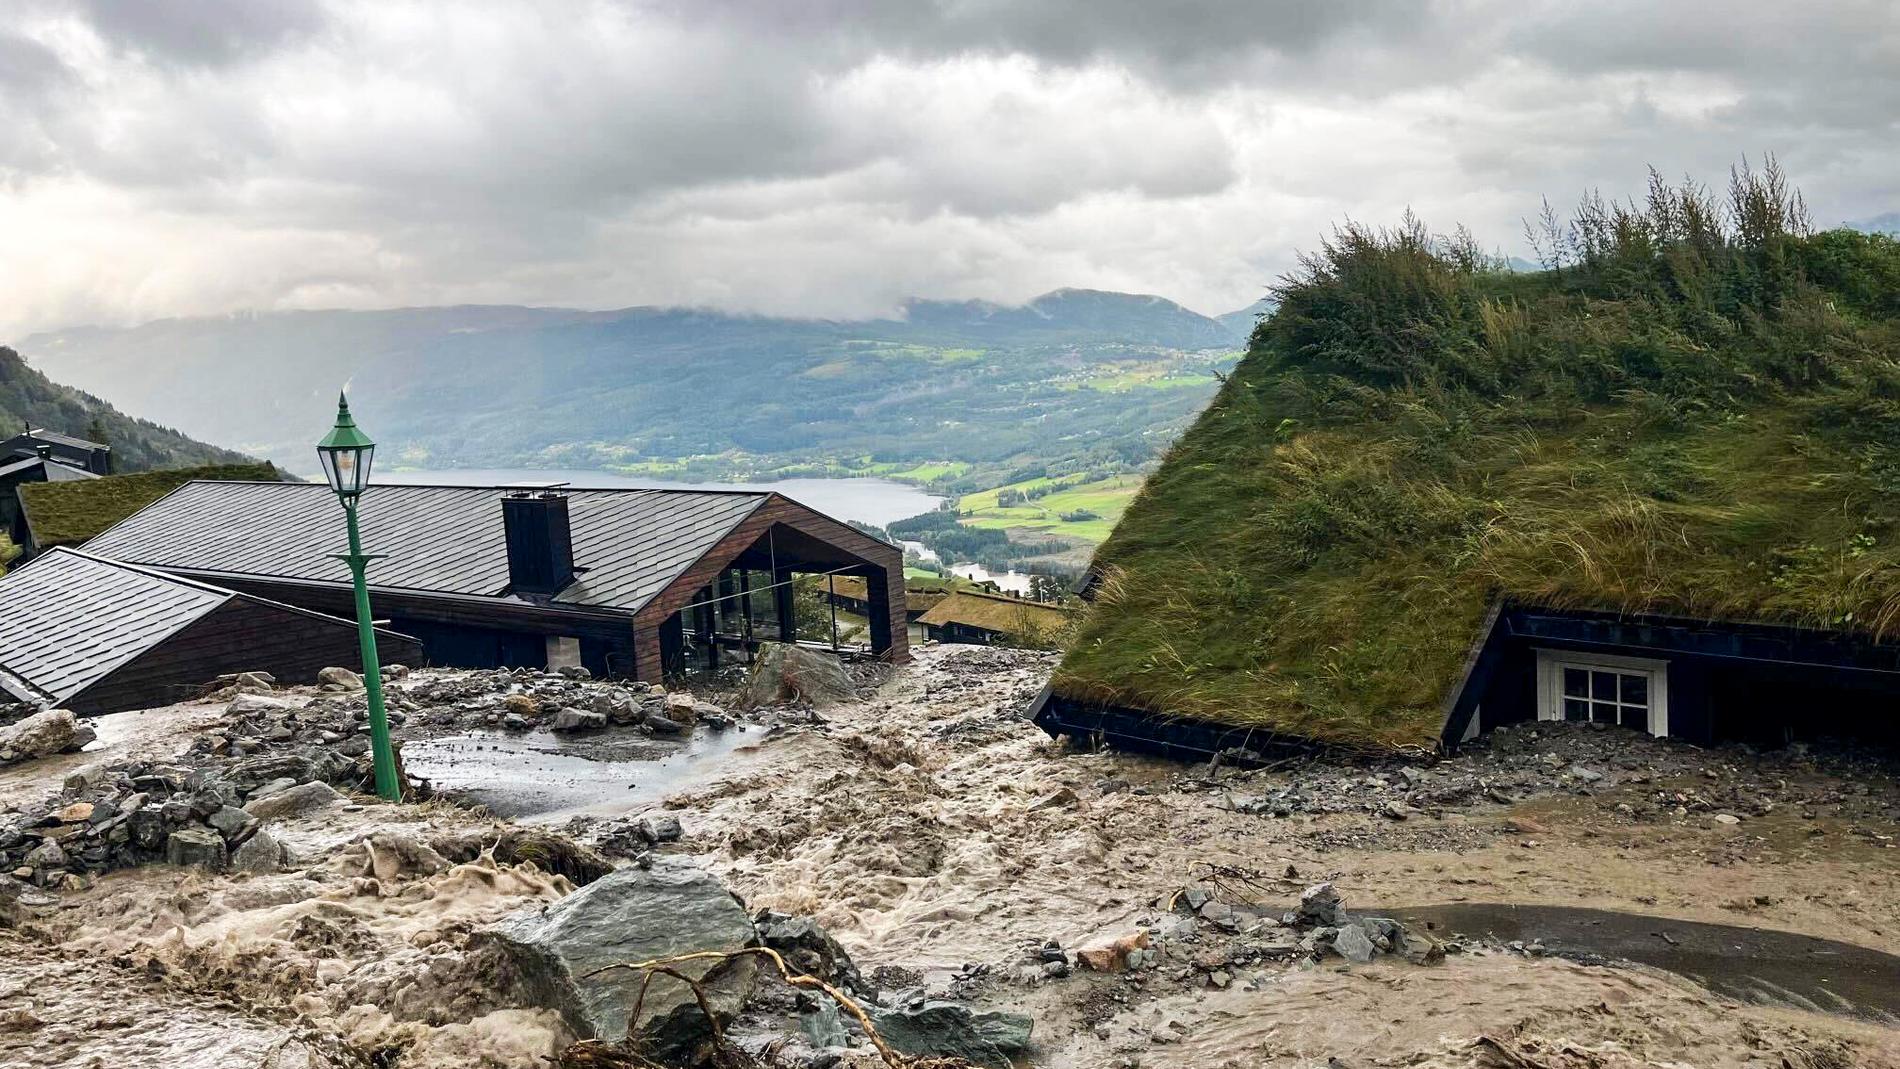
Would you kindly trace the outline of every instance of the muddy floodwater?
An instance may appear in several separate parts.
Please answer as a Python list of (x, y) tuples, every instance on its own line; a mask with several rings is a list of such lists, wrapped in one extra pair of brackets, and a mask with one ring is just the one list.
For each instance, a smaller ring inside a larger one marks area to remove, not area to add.
[(671, 793), (731, 772), (751, 757), (766, 731), (747, 725), (718, 732), (702, 729), (683, 741), (662, 741), (627, 728), (564, 736), (545, 731), (518, 734), (478, 731), (410, 742), (403, 747), (403, 762), (410, 773), (428, 778), (436, 791), (482, 805), (497, 816), (528, 822), (555, 822), (579, 815), (610, 817), (652, 805)]
[(1900, 1024), (1900, 957), (1845, 943), (1776, 930), (1705, 923), (1631, 913), (1558, 906), (1459, 904), (1395, 910), (1391, 915), (1408, 923), (1428, 924), (1438, 932), (1541, 944), (1552, 954), (1586, 962), (1634, 962), (1685, 976), (1720, 994), (1763, 1005), (1782, 1005)]

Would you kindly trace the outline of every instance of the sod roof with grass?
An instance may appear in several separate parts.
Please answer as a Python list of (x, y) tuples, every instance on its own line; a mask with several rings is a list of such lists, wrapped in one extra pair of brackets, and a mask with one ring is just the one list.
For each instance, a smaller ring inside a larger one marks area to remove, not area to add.
[(1900, 243), (1848, 230), (1809, 233), (1801, 204), (1771, 164), (1764, 173), (1738, 169), (1725, 197), (1653, 181), (1647, 204), (1618, 206), (1591, 195), (1567, 226), (1545, 216), (1539, 248), (1549, 270), (1515, 275), (1493, 264), (1467, 235), (1435, 239), (1412, 219), (1393, 231), (1347, 226), (1278, 287), (1279, 310), (1259, 326), (1243, 359), (1196, 425), (1176, 444), (1095, 558), (1099, 593), (1056, 675), (1058, 696), (1353, 746), (1430, 745), (1487, 607), (1499, 597), (1527, 604), (1797, 624), (1891, 638), (1900, 620)]
[(18, 487), (36, 545), (42, 550), (56, 546), (77, 546), (192, 480), (281, 481), (286, 477), (269, 463), (203, 466), (109, 476), (84, 481), (31, 483)]

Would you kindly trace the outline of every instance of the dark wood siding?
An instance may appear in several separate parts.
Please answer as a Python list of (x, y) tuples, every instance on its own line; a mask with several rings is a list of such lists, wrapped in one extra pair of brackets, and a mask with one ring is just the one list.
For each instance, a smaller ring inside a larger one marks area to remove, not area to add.
[[(355, 626), (240, 597), (235, 597), (137, 656), (65, 703), (75, 712), (88, 715), (157, 706), (196, 697), (218, 675), (244, 671), (266, 671), (285, 683), (312, 683), (321, 669), (335, 665), (360, 671), (360, 654)], [(412, 637), (380, 633), (377, 652), (384, 663), (419, 663), (421, 647)]]

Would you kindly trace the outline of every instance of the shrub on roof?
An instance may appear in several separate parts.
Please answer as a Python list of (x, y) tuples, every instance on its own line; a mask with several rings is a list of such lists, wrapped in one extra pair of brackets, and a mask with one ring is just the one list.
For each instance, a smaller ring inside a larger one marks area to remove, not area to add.
[(109, 476), (91, 480), (22, 484), (18, 489), (28, 515), (35, 543), (42, 550), (59, 545), (79, 545), (186, 483), (195, 480), (285, 481), (287, 477), (268, 462), (194, 467)]
[(1359, 746), (1428, 744), (1487, 604), (1501, 596), (1531, 603), (1785, 622), (1892, 635), (1900, 614), (1900, 243), (1846, 231), (1810, 234), (1801, 204), (1772, 163), (1760, 172), (1738, 167), (1726, 195), (1653, 181), (1646, 205), (1616, 205), (1590, 195), (1567, 225), (1547, 215), (1537, 236), (1547, 271), (1515, 275), (1488, 261), (1468, 235), (1433, 237), (1413, 218), (1393, 230), (1346, 225), (1278, 286), (1279, 311), (1259, 324), (1246, 356), (1198, 422), (1175, 446), (1095, 559), (1107, 580), (1055, 679), (1059, 694)]

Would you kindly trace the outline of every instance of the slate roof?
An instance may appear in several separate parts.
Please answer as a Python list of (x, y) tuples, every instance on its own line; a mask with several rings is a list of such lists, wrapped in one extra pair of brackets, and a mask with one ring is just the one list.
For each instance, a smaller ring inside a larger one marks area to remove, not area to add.
[(109, 448), (103, 444), (43, 428), (29, 428), (22, 434), (10, 440), (35, 439), (50, 444), (62, 445), (77, 449), (90, 450)]
[(235, 596), (231, 592), (59, 548), (0, 578), (0, 669), (23, 681), (54, 703), (65, 701)]
[[(153, 567), (263, 578), (348, 583), (347, 566), (329, 556), (342, 550), (343, 516), (328, 485), (255, 482), (189, 482), (86, 544), (87, 552)], [(566, 491), (577, 580), (554, 597), (553, 604), (636, 612), (773, 495), (762, 492), (625, 489), (574, 489)], [(509, 578), (500, 499), (511, 490), (497, 487), (377, 485), (362, 497), (359, 515), (366, 549), (386, 556), (370, 565), (373, 588), (469, 596), (506, 597)]]
[(46, 481), (53, 482), (81, 481), (101, 478), (98, 474), (60, 462), (56, 459), (47, 460), (34, 455), (20, 460), (0, 463), (0, 478), (26, 471), (38, 466), (44, 466)]

